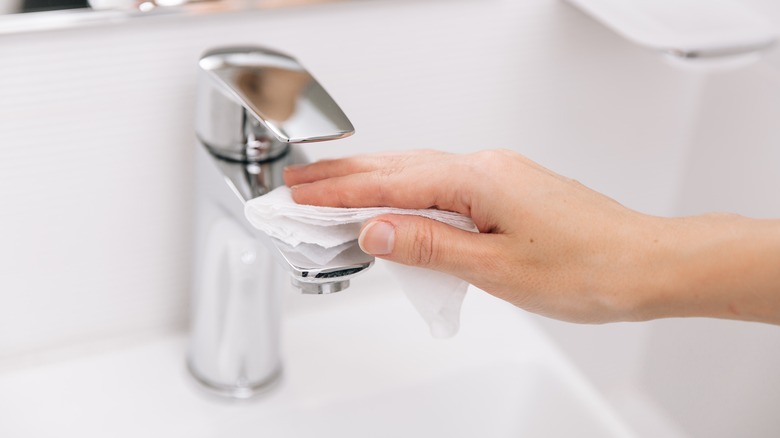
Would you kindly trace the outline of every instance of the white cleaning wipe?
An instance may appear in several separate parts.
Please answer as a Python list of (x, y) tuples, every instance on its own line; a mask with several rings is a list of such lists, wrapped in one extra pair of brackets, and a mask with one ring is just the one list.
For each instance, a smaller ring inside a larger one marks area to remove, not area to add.
[[(364, 222), (379, 215), (390, 214), (416, 215), (439, 221), (464, 230), (476, 232), (477, 228), (470, 218), (456, 213), (431, 209), (416, 210), (378, 207), (370, 208), (339, 208), (302, 205), (294, 202), (289, 187), (282, 186), (265, 195), (248, 201), (245, 208), (245, 214), (250, 223), (258, 229), (292, 247), (315, 263), (326, 264), (346, 249), (358, 238), (361, 227)], [(391, 270), (397, 276), (406, 295), (428, 324), (433, 336), (439, 338), (451, 337), (458, 332), (460, 309), (468, 284), (454, 276), (434, 271), (391, 263)]]

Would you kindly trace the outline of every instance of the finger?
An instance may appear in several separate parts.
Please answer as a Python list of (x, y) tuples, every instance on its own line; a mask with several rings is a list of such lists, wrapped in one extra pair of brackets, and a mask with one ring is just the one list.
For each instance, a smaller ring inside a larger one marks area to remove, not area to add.
[(360, 173), (374, 170), (381, 165), (382, 159), (377, 157), (362, 156), (345, 159), (323, 160), (307, 165), (299, 165), (289, 166), (284, 169), (283, 175), (286, 185), (291, 186), (308, 183), (328, 178), (346, 175), (354, 173)]
[(437, 270), (453, 274), (474, 284), (483, 283), (481, 277), (487, 272), (491, 271), (489, 264), (500, 251), (498, 236), (481, 234), (464, 231), (437, 221), (417, 216), (403, 215), (383, 215), (371, 220), (363, 226), (359, 239), (359, 243), (364, 252), (384, 259), (407, 265)]
[(298, 204), (338, 207), (391, 207), (415, 209), (422, 208), (437, 208), (469, 215), (472, 195), (475, 186), (467, 182), (473, 180), (468, 175), (470, 169), (461, 160), (451, 162), (438, 162), (427, 165), (410, 166), (397, 169), (385, 168), (376, 171), (359, 173), (325, 179), (292, 187), (292, 197)]
[(323, 160), (305, 165), (296, 165), (285, 167), (283, 176), (286, 184), (292, 186), (355, 173), (369, 172), (382, 168), (392, 168), (410, 165), (431, 160), (436, 156), (449, 155), (443, 152), (429, 150), (382, 153), (364, 155), (341, 159)]

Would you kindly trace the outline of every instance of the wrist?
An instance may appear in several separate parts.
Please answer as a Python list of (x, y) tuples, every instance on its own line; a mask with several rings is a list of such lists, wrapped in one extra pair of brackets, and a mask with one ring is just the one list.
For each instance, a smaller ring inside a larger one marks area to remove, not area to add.
[(644, 279), (645, 284), (637, 285), (636, 319), (697, 316), (780, 323), (780, 221), (751, 219), (735, 215), (710, 214), (701, 216), (667, 219), (655, 218), (652, 235), (656, 236), (646, 244), (644, 256), (650, 263), (643, 264), (645, 272), (636, 278)]

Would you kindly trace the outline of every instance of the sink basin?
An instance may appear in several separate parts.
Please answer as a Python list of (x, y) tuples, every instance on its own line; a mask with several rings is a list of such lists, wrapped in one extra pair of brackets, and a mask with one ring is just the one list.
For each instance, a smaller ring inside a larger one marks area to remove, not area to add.
[(426, 326), (381, 268), (356, 279), (349, 290), (330, 296), (290, 296), (283, 322), (284, 375), (274, 387), (253, 401), (231, 402), (206, 394), (190, 380), (184, 365), (186, 334), (160, 336), (151, 341), (109, 349), (30, 368), (10, 370), (0, 374), (0, 437), (34, 436), (127, 437), (149, 436), (182, 437), (402, 437), (628, 437), (633, 435), (594, 390), (523, 312), (478, 290), (471, 290), (464, 304), (461, 331), (453, 340), (435, 340), (428, 335)]

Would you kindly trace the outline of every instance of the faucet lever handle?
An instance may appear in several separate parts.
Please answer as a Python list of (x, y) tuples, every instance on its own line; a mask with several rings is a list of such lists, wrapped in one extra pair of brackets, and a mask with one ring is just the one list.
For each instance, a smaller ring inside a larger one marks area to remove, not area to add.
[(199, 91), (198, 114), (199, 138), (213, 150), (240, 153), (258, 132), (268, 132), (278, 141), (284, 143), (304, 143), (338, 139), (354, 134), (353, 126), (342, 110), (325, 90), (297, 60), (285, 54), (258, 47), (232, 47), (212, 50), (203, 55), (199, 62), (201, 77)]

